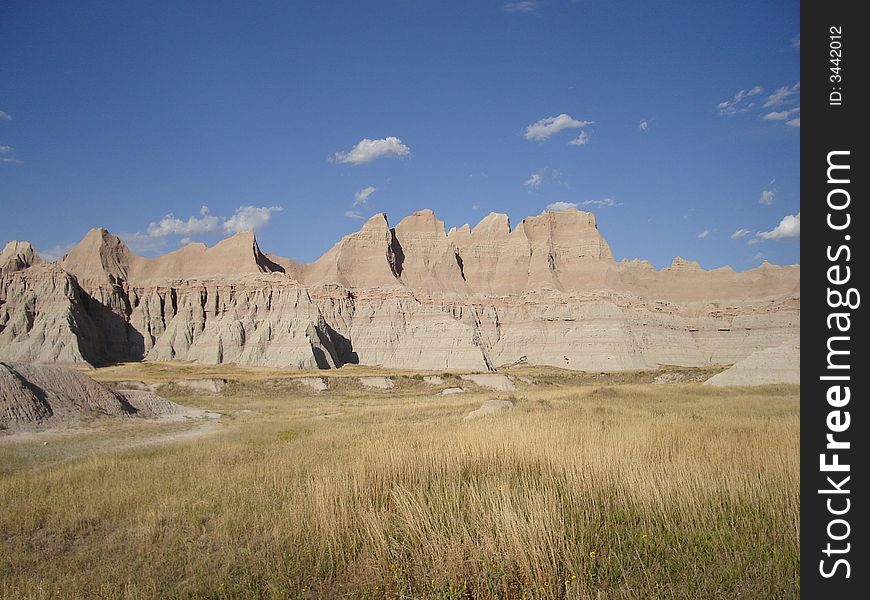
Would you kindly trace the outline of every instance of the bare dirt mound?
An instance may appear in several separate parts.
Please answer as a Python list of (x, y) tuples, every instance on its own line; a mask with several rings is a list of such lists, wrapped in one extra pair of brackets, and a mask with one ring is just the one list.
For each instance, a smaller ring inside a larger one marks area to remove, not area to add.
[(150, 392), (138, 390), (116, 391), (72, 369), (52, 365), (0, 363), (0, 429), (15, 430), (37, 425), (63, 426), (72, 425), (97, 418), (118, 417), (141, 417), (150, 418), (168, 414), (176, 414), (186, 409)]
[(716, 375), (705, 381), (703, 385), (722, 386), (748, 386), (785, 383), (800, 384), (800, 344), (799, 337), (785, 342), (775, 347), (755, 352), (734, 364), (731, 368)]
[(185, 414), (191, 411), (186, 407), (178, 404), (160, 396), (150, 391), (140, 390), (117, 390), (115, 393), (123, 398), (136, 411), (135, 416), (147, 418), (153, 418), (169, 415)]
[(30, 384), (14, 370), (4, 363), (0, 363), (0, 428), (10, 428), (22, 424), (36, 421), (50, 417), (52, 412), (43, 392)]
[(472, 382), (480, 386), (500, 391), (515, 391), (516, 389), (512, 381), (506, 375), (500, 374), (472, 374), (470, 375), (462, 375), (461, 378)]
[(190, 380), (179, 380), (174, 382), (175, 385), (192, 390), (205, 392), (211, 394), (221, 393), (228, 383), (225, 379), (192, 379)]
[(468, 421), (487, 416), (506, 410), (512, 409), (514, 405), (512, 401), (492, 399), (493, 400), (487, 400), (477, 409), (468, 413), (463, 419), (464, 421)]
[(328, 389), (328, 385), (323, 378), (315, 377), (308, 377), (304, 378), (299, 378), (295, 380), (302, 385), (317, 391), (324, 391)]
[(394, 384), (391, 378), (387, 377), (360, 377), (359, 380), (362, 385), (368, 388), (389, 390), (394, 388)]

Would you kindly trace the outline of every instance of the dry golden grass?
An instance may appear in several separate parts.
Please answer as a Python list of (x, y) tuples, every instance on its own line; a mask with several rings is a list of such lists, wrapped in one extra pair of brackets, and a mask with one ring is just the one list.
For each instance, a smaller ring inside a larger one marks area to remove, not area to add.
[[(397, 389), (387, 392), (365, 390), (347, 378), (329, 378), (331, 390), (317, 395), (288, 381), (228, 369), (219, 375), (187, 367), (198, 376), (234, 379), (224, 396), (172, 396), (177, 401), (221, 411), (225, 427), (220, 433), (186, 443), (96, 455), (44, 467), (30, 465), (0, 476), (0, 593), (3, 598), (93, 597), (152, 598), (775, 598), (799, 597), (799, 388), (792, 386), (723, 390), (698, 385), (580, 384), (554, 370), (534, 374), (547, 382), (519, 387), (513, 411), (467, 423), (460, 419), (485, 399), (509, 396), (478, 390), (446, 398), (408, 373), (397, 377)], [(135, 377), (106, 370), (96, 375), (105, 379), (158, 379), (162, 375), (140, 371)]]

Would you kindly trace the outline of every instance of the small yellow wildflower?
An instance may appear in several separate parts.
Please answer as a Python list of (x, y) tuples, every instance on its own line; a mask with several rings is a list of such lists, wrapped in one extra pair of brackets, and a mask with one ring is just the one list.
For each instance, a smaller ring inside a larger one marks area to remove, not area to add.
[(589, 553), (589, 557), (591, 558), (595, 558), (596, 554), (596, 552), (594, 551), (590, 551)]

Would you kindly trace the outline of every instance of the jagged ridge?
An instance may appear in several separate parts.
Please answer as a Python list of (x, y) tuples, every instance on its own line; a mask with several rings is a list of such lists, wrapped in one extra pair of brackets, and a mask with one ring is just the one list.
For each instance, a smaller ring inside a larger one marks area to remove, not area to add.
[(446, 230), (431, 210), (415, 212), (391, 228), (385, 214), (376, 215), (314, 262), (306, 265), (262, 252), (252, 232), (237, 234), (211, 247), (194, 243), (152, 260), (135, 255), (115, 236), (103, 229), (94, 229), (56, 265), (18, 267), (3, 275), (0, 297), (0, 359), (101, 363), (122, 360), (192, 360), (200, 362), (331, 368), (354, 362), (395, 367), (446, 369), (487, 369), (518, 361), (580, 369), (617, 370), (668, 364), (699, 365), (736, 362), (750, 353), (777, 344), (799, 331), (799, 267), (763, 266), (740, 274), (728, 268), (704, 272), (698, 264), (677, 257), (671, 267), (657, 272), (645, 261), (616, 262), (591, 213), (579, 211), (549, 212), (525, 219), (513, 230), (506, 215), (490, 214), (474, 227)]

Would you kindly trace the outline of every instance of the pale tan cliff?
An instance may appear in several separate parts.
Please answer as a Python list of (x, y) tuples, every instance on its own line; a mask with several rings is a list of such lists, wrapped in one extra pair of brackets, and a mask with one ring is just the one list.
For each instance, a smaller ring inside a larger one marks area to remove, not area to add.
[(522, 220), (513, 230), (506, 215), (492, 213), (473, 228), (466, 226), (448, 231), (432, 212), (423, 209), (390, 226), (385, 214), (374, 215), (358, 232), (346, 236), (314, 263), (303, 265), (261, 251), (252, 233), (240, 233), (209, 248), (195, 243), (153, 260), (134, 255), (119, 239), (102, 229), (93, 230), (56, 265), (35, 265), (3, 275), (0, 296), (0, 359), (99, 363), (117, 360), (186, 360), (306, 368), (333, 368), (349, 362), (398, 368), (484, 370), (518, 362), (591, 370), (640, 369), (664, 364), (692, 366), (732, 364), (757, 351), (776, 346), (800, 332), (800, 268), (768, 265), (737, 274), (728, 267), (705, 272), (698, 264), (677, 257), (671, 267), (658, 272), (646, 261), (615, 261), (591, 213), (579, 211), (548, 212)]

